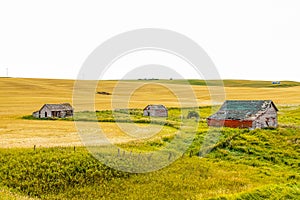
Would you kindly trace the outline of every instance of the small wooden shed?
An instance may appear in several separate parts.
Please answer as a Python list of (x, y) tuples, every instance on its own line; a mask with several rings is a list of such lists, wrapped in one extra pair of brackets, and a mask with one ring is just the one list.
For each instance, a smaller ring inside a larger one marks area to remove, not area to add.
[(72, 106), (68, 103), (63, 103), (61, 104), (44, 104), (41, 108), (40, 110), (33, 112), (33, 117), (38, 118), (44, 118), (55, 117), (62, 118), (69, 117), (73, 116), (73, 110)]
[(278, 126), (277, 112), (278, 110), (273, 101), (269, 100), (229, 100), (225, 101), (219, 111), (212, 115), (207, 118), (207, 122), (209, 126), (218, 127), (222, 126), (236, 128), (246, 128), (253, 129), (257, 128), (276, 127)]
[(147, 105), (143, 110), (143, 115), (145, 116), (162, 117), (167, 117), (168, 115), (168, 109), (163, 105)]

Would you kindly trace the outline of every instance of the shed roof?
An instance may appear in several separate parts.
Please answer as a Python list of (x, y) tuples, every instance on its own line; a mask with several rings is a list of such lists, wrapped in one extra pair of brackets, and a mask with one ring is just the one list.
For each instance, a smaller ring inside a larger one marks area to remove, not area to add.
[(157, 104), (159, 105), (155, 105), (149, 104), (151, 105), (147, 105), (144, 109), (145, 110), (146, 109), (150, 109), (148, 108), (153, 109), (162, 109), (167, 110), (167, 108), (163, 105), (161, 105)]
[(44, 107), (46, 107), (51, 110), (53, 111), (68, 110), (73, 110), (72, 106), (68, 103), (63, 103), (61, 104), (45, 104), (41, 109)]
[(256, 118), (258, 116), (266, 111), (270, 106), (274, 107), (277, 112), (278, 110), (273, 101), (269, 100), (226, 100), (222, 106), (219, 111), (209, 117), (208, 119), (216, 119), (223, 120), (227, 119), (242, 120), (252, 120)]

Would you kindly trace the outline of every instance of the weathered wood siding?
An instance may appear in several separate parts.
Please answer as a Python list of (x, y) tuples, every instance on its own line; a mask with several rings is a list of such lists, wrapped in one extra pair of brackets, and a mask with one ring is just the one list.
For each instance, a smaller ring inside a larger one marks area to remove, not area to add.
[(43, 118), (52, 117), (52, 114), (50, 109), (46, 106), (44, 106), (40, 111), (40, 118)]
[(277, 112), (275, 108), (271, 105), (263, 114), (257, 117), (253, 123), (252, 128), (259, 128), (274, 127), (278, 127), (278, 121)]
[(148, 116), (159, 117), (166, 117), (168, 116), (168, 112), (166, 110), (162, 109), (152, 109), (148, 110), (144, 110), (144, 116)]
[(160, 117), (167, 117), (168, 115), (168, 110), (164, 108), (157, 108), (159, 109), (155, 108), (147, 107), (143, 110), (143, 115), (145, 116)]

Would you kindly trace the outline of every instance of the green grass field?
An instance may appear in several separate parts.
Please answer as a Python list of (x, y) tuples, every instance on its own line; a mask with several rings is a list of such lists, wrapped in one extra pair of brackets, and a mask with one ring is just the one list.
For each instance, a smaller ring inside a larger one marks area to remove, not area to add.
[[(197, 97), (200, 106), (199, 110), (200, 116), (195, 136), (191, 145), (180, 158), (170, 165), (157, 171), (142, 174), (121, 172), (104, 165), (97, 161), (81, 144), (74, 122), (70, 120), (35, 120), (28, 117), (33, 111), (37, 110), (45, 103), (51, 103), (72, 102), (72, 89), (74, 80), (28, 79), (0, 78), (0, 89), (0, 199), (148, 199), (287, 199), (300, 199), (300, 103), (299, 82), (282, 82), (282, 86), (274, 86), (268, 82), (260, 81), (247, 81), (225, 80), (226, 99), (272, 99), (279, 108), (279, 127), (275, 129), (252, 130), (227, 128), (219, 129), (209, 129), (206, 124), (205, 118), (211, 114), (208, 91), (202, 81), (190, 80)], [(162, 103), (173, 109), (169, 109), (168, 124), (157, 135), (141, 140), (134, 140), (115, 125), (110, 108), (111, 95), (96, 95), (97, 120), (106, 134), (119, 148), (135, 152), (149, 152), (162, 149), (172, 142), (179, 125), (180, 111), (172, 93), (154, 81), (147, 81), (145, 85), (134, 92), (130, 100), (131, 118), (138, 126), (147, 126), (149, 118), (141, 116), (141, 110), (145, 105), (152, 103)], [(97, 91), (112, 92), (117, 81), (107, 81), (99, 83)], [(178, 79), (172, 82), (166, 81), (159, 81), (165, 84), (174, 84), (178, 87), (183, 87)], [(113, 158), (117, 160), (126, 159), (127, 154)], [(125, 124), (127, 119), (121, 115), (120, 121)], [(150, 159), (142, 162), (154, 162)], [(188, 109), (182, 113), (187, 114)], [(32, 145), (36, 145), (35, 151)], [(128, 80), (126, 84), (132, 83)]]

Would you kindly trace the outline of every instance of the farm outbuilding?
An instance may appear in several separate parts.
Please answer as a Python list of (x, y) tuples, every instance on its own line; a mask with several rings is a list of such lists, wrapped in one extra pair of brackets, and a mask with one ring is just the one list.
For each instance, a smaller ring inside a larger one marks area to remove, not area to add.
[(44, 118), (55, 117), (62, 118), (69, 117), (73, 116), (73, 110), (72, 106), (68, 103), (64, 103), (60, 104), (44, 104), (41, 108), (41, 109), (35, 112), (33, 112), (33, 117), (38, 118)]
[(207, 122), (209, 126), (217, 127), (221, 127), (244, 128), (254, 129), (256, 128), (277, 127), (278, 125), (277, 112), (278, 110), (273, 101), (269, 100), (229, 100), (224, 102), (219, 111), (207, 118)]
[(167, 117), (168, 115), (168, 109), (163, 105), (149, 105), (145, 107), (143, 111), (143, 115), (145, 116), (162, 117)]

